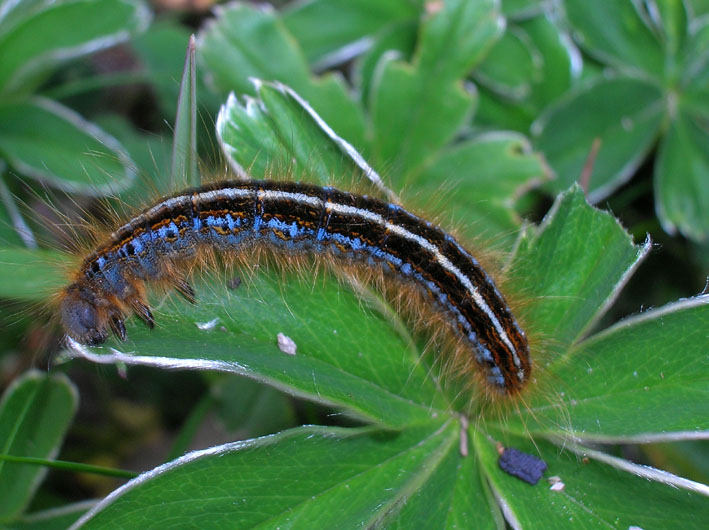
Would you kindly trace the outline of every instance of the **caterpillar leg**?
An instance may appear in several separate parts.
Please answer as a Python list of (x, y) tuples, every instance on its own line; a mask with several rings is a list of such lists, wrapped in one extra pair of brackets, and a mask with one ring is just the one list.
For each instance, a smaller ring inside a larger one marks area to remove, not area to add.
[(122, 342), (126, 340), (126, 330), (124, 322), (120, 313), (114, 313), (109, 319), (109, 325), (115, 336), (119, 338)]
[(180, 278), (174, 281), (174, 287), (189, 303), (194, 304), (196, 303), (196, 299), (195, 292), (188, 280), (183, 278)]
[(133, 310), (145, 323), (149, 329), (153, 329), (155, 326), (155, 320), (153, 315), (148, 305), (143, 302), (139, 300), (133, 300), (130, 305)]

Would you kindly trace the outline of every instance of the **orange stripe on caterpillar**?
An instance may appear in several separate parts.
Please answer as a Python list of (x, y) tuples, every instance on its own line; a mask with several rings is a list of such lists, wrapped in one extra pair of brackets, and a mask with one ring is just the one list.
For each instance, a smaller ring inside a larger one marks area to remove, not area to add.
[(175, 276), (175, 270), (194, 261), (201, 246), (225, 253), (240, 252), (252, 245), (263, 245), (285, 253), (324, 253), (348, 261), (377, 267), (417, 286), (444, 312), (493, 387), (507, 394), (517, 393), (529, 381), (532, 369), (527, 338), (492, 279), (473, 256), (445, 231), (397, 206), (375, 198), (307, 184), (266, 181), (224, 181), (184, 191), (161, 200), (123, 225), (87, 257), (75, 279), (60, 295), (60, 315), (66, 334), (80, 343), (95, 345), (104, 342), (111, 331), (123, 341), (126, 336), (124, 319), (132, 310), (152, 328), (155, 321), (145, 299), (145, 281), (169, 282), (192, 302), (194, 293), (187, 280)]

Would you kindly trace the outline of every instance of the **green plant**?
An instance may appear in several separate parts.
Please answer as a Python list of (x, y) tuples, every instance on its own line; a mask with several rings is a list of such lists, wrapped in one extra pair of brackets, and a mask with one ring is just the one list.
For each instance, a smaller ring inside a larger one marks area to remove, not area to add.
[[(346, 184), (368, 173), (341, 141), (346, 139), (374, 168), (391, 170), (390, 183), (427, 197), (444, 182), (453, 182), (445, 201), (446, 213), (463, 222), (470, 236), (510, 235), (497, 239), (497, 246), (508, 252), (511, 282), (529, 299), (525, 319), (547, 342), (547, 359), (536, 361), (554, 392), (530, 396), (524, 406), (500, 418), (478, 409), (468, 410), (455, 385), (440, 378), (440, 365), (422, 351), (427, 338), (413, 334), (376, 292), (358, 291), (326, 275), (317, 282), (264, 269), (235, 290), (226, 290), (223, 276), (197, 278), (197, 306), (172, 298), (155, 312), (160, 328), (150, 331), (130, 320), (128, 344), (110, 343), (110, 349), (86, 349), (84, 355), (103, 362), (132, 366), (199, 368), (242, 374), (345, 412), (364, 426), (304, 426), (261, 438), (212, 447), (158, 467), (102, 501), (84, 526), (124, 528), (161, 521), (174, 526), (353, 527), (361, 525), (410, 528), (518, 526), (570, 527), (704, 527), (706, 486), (634, 464), (613, 454), (614, 444), (705, 438), (709, 360), (706, 354), (709, 302), (706, 295), (680, 301), (624, 319), (601, 331), (598, 324), (650, 247), (649, 241), (637, 247), (613, 216), (590, 207), (578, 185), (562, 192), (540, 225), (523, 225), (514, 203), (523, 191), (549, 179), (544, 160), (519, 133), (473, 133), (475, 92), (463, 87), (468, 75), (488, 82), (494, 72), (477, 75), (502, 35), (501, 15), (495, 2), (450, 1), (429, 5), (430, 13), (418, 21), (419, 7), (405, 2), (362, 2), (312, 1), (279, 14), (238, 3), (224, 8), (198, 38), (198, 52), (213, 86), (227, 99), (217, 121), (217, 134), (230, 166), (259, 178), (282, 166), (315, 182)], [(552, 492), (544, 481), (533, 488), (498, 470), (495, 442), (541, 455), (566, 488)], [(344, 80), (335, 74), (314, 77), (308, 64), (327, 65), (346, 45), (370, 35), (373, 43), (357, 63), (359, 99), (351, 98)], [(16, 250), (1, 250), (2, 274), (26, 272), (29, 281), (20, 288), (0, 281), (2, 295), (27, 299), (39, 286), (35, 259), (18, 266)], [(0, 423), (21, 432), (31, 415), (13, 413), (8, 403), (40, 407), (17, 393), (28, 381), (7, 392), (0, 408)], [(194, 125), (187, 118), (176, 134), (175, 153), (194, 153)], [(279, 352), (274, 336), (282, 330), (299, 344), (296, 357)], [(333, 13), (351, 15), (345, 26), (329, 34), (320, 20), (334, 20)], [(172, 176), (193, 175), (190, 160), (176, 157)], [(0, 492), (8, 471), (20, 463), (6, 461), (0, 472)], [(2, 514), (6, 522), (17, 520), (20, 509)], [(67, 413), (75, 404), (48, 402)], [(199, 418), (209, 401), (196, 405), (194, 418)], [(25, 456), (50, 457), (50, 451)]]
[(598, 2), (564, 1), (568, 23), (582, 49), (605, 69), (602, 75), (594, 75), (582, 86), (547, 110), (535, 126), (535, 145), (542, 150), (559, 177), (553, 187), (562, 190), (582, 168), (595, 138), (600, 144), (589, 186), (589, 196), (595, 201), (605, 198), (631, 177), (659, 140), (654, 168), (654, 184), (656, 210), (663, 227), (670, 233), (680, 232), (692, 239), (706, 242), (709, 232), (709, 186), (709, 165), (705, 146), (708, 140), (706, 98), (708, 89), (707, 64), (709, 57), (709, 17), (695, 15), (696, 7), (690, 2), (660, 0), (646, 3), (603, 1)]
[[(75, 0), (49, 3), (31, 1), (21, 2), (5, 2), (0, 13), (0, 95), (0, 158), (23, 175), (66, 191), (97, 195), (113, 193), (128, 187), (135, 176), (130, 158), (114, 138), (64, 105), (36, 91), (61, 65), (75, 58), (124, 42), (134, 33), (143, 30), (150, 21), (149, 13), (140, 2), (129, 0)], [(14, 209), (6, 199), (5, 208)]]

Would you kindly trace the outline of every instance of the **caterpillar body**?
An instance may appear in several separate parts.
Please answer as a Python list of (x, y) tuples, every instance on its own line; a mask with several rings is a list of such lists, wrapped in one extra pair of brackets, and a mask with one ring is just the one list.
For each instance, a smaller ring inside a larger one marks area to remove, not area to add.
[(161, 200), (120, 227), (87, 256), (73, 280), (59, 295), (59, 315), (66, 334), (82, 344), (95, 345), (105, 342), (111, 330), (121, 341), (126, 339), (124, 320), (132, 310), (150, 327), (154, 327), (154, 318), (146, 300), (145, 282), (168, 282), (192, 302), (195, 293), (186, 278), (177, 274), (183, 264), (193, 261), (200, 247), (207, 247), (218, 252), (242, 252), (256, 245), (265, 245), (278, 251), (293, 253), (327, 253), (335, 258), (376, 267), (416, 285), (446, 315), (471, 356), (493, 388), (508, 395), (519, 392), (529, 380), (532, 368), (527, 338), (494, 282), (475, 258), (450, 235), (433, 224), (394, 204), (372, 197), (309, 184), (289, 182), (239, 180), (218, 182), (186, 190)]

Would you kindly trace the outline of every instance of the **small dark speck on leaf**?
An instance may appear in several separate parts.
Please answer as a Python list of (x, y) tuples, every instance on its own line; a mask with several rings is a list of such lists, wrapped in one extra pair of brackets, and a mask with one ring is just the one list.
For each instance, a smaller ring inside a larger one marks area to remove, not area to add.
[(539, 458), (533, 455), (528, 454), (513, 448), (505, 448), (499, 458), (498, 463), (500, 468), (507, 473), (520, 479), (532, 485), (536, 485), (542, 475), (547, 468), (547, 464)]

